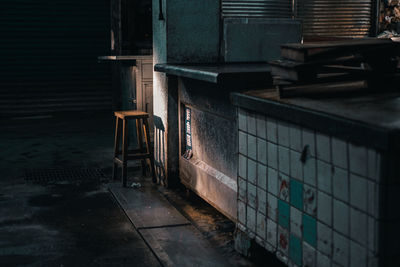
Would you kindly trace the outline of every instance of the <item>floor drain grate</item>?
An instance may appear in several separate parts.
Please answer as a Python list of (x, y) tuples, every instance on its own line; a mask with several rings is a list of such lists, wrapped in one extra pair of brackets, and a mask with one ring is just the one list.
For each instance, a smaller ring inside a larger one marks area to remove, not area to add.
[(63, 181), (101, 181), (106, 179), (106, 176), (101, 169), (26, 169), (25, 172), (25, 181), (33, 183), (47, 183)]

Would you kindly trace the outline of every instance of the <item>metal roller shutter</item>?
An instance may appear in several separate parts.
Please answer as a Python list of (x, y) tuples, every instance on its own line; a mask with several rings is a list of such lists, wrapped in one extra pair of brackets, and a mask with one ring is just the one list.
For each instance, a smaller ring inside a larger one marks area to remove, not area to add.
[[(303, 24), (303, 33), (304, 37), (334, 37), (355, 38), (369, 36), (371, 25), (374, 0), (286, 0), (282, 1), (272, 0), (222, 0), (222, 18), (296, 18), (301, 20)], [(292, 9), (295, 11), (293, 15)]]
[(292, 1), (286, 0), (222, 0), (222, 16), (225, 18), (292, 18)]
[(97, 56), (109, 53), (110, 4), (108, 0), (88, 0), (84, 1), (72, 0), (3, 0), (0, 12), (0, 32), (1, 36), (0, 47), (0, 117), (9, 116), (21, 116), (43, 114), (64, 111), (111, 110), (111, 77), (108, 65), (97, 63)]
[(306, 37), (313, 37), (317, 36), (326, 37), (339, 37), (348, 38), (366, 37), (370, 33), (373, 5), (372, 0), (296, 0), (296, 17), (302, 20), (303, 28), (303, 35)]

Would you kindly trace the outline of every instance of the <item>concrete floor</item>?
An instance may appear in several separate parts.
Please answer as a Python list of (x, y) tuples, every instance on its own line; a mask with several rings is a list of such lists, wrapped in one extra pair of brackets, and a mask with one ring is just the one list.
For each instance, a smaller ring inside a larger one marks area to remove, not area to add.
[[(141, 233), (134, 226), (108, 189), (107, 179), (111, 173), (111, 167), (114, 121), (110, 114), (82, 116), (63, 116), (40, 118), (27, 118), (0, 121), (0, 211), (0, 266), (110, 266), (152, 266), (169, 265), (157, 251), (160, 242), (168, 243), (173, 231), (156, 233), (157, 238), (150, 242), (144, 238), (154, 232), (147, 229)], [(190, 231), (210, 248), (219, 260), (215, 262), (215, 266), (231, 265), (236, 266), (265, 266), (266, 262), (271, 266), (277, 266), (277, 261), (262, 252), (256, 255), (263, 255), (250, 260), (236, 253), (233, 248), (233, 238), (234, 224), (196, 196), (187, 198), (183, 189), (170, 190), (158, 187), (151, 192), (162, 197), (188, 221)], [(101, 169), (106, 175), (106, 179), (96, 180), (77, 180), (50, 182), (38, 185), (24, 180), (26, 170), (49, 169)], [(171, 259), (181, 252), (172, 250)]]

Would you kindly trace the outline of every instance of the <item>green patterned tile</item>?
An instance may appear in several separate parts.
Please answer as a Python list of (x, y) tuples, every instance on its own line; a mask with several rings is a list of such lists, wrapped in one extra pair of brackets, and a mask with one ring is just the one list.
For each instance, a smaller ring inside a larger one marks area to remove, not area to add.
[(316, 247), (316, 240), (317, 242), (316, 233), (316, 219), (306, 214), (303, 214), (303, 239), (309, 244), (314, 247)]
[(290, 201), (291, 205), (301, 210), (303, 210), (303, 184), (300, 182), (294, 179), (291, 179), (290, 182)]
[(289, 229), (289, 219), (290, 209), (289, 204), (279, 199), (278, 202), (278, 224), (287, 229)]
[(290, 258), (296, 265), (301, 266), (302, 262), (302, 245), (301, 240), (297, 237), (295, 235), (291, 234), (290, 236), (289, 247), (289, 256)]

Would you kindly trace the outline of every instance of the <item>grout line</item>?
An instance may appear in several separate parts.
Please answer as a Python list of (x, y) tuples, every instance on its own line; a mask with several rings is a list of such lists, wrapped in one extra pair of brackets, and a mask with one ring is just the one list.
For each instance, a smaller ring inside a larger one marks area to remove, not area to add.
[(185, 226), (191, 225), (191, 224), (189, 221), (188, 223), (176, 224), (163, 225), (157, 226), (141, 227), (139, 227), (135, 228), (139, 231), (140, 230), (155, 229), (164, 228), (169, 228)]

